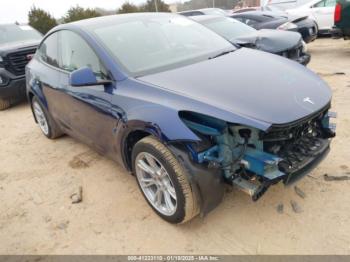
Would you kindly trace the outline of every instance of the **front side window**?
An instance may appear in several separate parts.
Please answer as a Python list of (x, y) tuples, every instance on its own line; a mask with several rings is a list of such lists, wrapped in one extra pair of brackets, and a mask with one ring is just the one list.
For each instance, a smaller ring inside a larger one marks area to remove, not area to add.
[(326, 0), (325, 3), (325, 7), (335, 7), (336, 4), (336, 0)]
[(84, 39), (83, 39), (77, 34), (68, 30), (64, 30), (60, 32), (60, 48), (61, 64), (60, 66), (63, 70), (71, 72), (75, 70), (79, 69), (83, 67), (90, 67), (97, 77), (101, 79), (107, 79), (107, 73), (96, 54)]
[(222, 52), (236, 49), (228, 41), (201, 25), (184, 17), (177, 15), (162, 14), (157, 16), (149, 15), (136, 19), (129, 19), (114, 23), (102, 24), (92, 30), (98, 40), (105, 46), (124, 69), (132, 76), (140, 76), (172, 69), (205, 60), (212, 56)]
[(314, 7), (317, 8), (321, 7), (325, 7), (325, 2), (327, 1), (324, 0), (322, 1), (321, 1), (315, 4)]
[(57, 67), (59, 66), (58, 60), (59, 62), (58, 55), (58, 34), (54, 33), (45, 39), (45, 40), (40, 46), (39, 51), (38, 53), (42, 61), (43, 61), (48, 64)]

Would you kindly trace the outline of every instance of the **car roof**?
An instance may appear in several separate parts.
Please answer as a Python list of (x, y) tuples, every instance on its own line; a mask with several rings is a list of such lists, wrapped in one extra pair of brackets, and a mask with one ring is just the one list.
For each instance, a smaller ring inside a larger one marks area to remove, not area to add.
[(90, 28), (99, 27), (104, 25), (108, 25), (121, 23), (134, 21), (138, 19), (146, 19), (166, 17), (179, 17), (184, 18), (184, 16), (178, 15), (180, 14), (160, 12), (156, 13), (148, 12), (150, 13), (136, 13), (122, 14), (112, 15), (86, 19), (65, 24), (60, 25), (58, 28), (62, 29), (66, 28), (77, 27), (89, 29)]
[(178, 12), (179, 13), (192, 12), (201, 11), (203, 12), (211, 10), (223, 10), (219, 8), (200, 8), (202, 9), (198, 9), (186, 10)]
[(266, 11), (256, 10), (254, 11), (249, 11), (245, 12), (237, 13), (232, 14), (232, 16), (262, 16), (266, 17), (277, 18), (281, 17), (281, 15), (279, 15), (273, 12), (269, 11)]
[(225, 16), (215, 15), (195, 15), (197, 16), (193, 16), (189, 17), (189, 18), (198, 22), (206, 21), (214, 19), (223, 18), (225, 18)]

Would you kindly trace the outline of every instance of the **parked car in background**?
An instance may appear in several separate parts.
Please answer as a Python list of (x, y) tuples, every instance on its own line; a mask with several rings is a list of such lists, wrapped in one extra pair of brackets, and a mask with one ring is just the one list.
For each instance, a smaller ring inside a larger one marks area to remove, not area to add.
[(263, 29), (271, 29), (286, 30), (291, 31), (298, 32), (302, 35), (304, 42), (308, 43), (316, 39), (318, 31), (315, 22), (312, 20), (307, 18), (307, 16), (285, 16), (269, 11), (250, 11), (248, 12), (236, 13), (230, 16), (258, 30)]
[(314, 0), (293, 9), (287, 9), (286, 12), (291, 15), (307, 15), (310, 19), (314, 20), (317, 26), (319, 34), (329, 34), (333, 28), (334, 22), (334, 15), (336, 0)]
[(263, 6), (269, 6), (274, 8), (278, 8), (279, 10), (283, 10), (295, 8), (299, 6), (303, 5), (309, 2), (311, 0), (265, 0)]
[(335, 25), (332, 32), (333, 36), (337, 38), (342, 37), (346, 40), (350, 40), (350, 1), (344, 0), (338, 0), (337, 3), (335, 10), (334, 17), (334, 25)]
[(35, 119), (44, 135), (52, 139), (65, 133), (75, 137), (118, 162), (135, 175), (139, 188), (147, 202), (159, 216), (171, 223), (184, 223), (199, 214), (205, 215), (222, 201), (227, 183), (237, 187), (251, 196), (255, 202), (274, 184), (282, 181), (288, 185), (304, 176), (326, 156), (330, 149), (330, 140), (335, 134), (330, 121), (331, 89), (316, 74), (293, 61), (268, 53), (246, 48), (235, 48), (230, 42), (198, 23), (179, 15), (166, 13), (138, 13), (100, 17), (58, 26), (46, 35), (35, 56), (27, 66), (27, 91)]
[(310, 55), (306, 53), (306, 46), (300, 34), (296, 32), (292, 32), (267, 29), (257, 30), (230, 17), (214, 16), (207, 15), (205, 16), (196, 16), (190, 17), (194, 20), (209, 28), (237, 46), (252, 48), (286, 57), (304, 65), (308, 64), (310, 60)]
[(284, 16), (288, 13), (285, 12), (281, 9), (272, 5), (266, 5), (264, 6), (247, 7), (234, 10), (233, 13), (240, 13), (252, 11), (265, 11), (274, 12), (275, 14), (279, 14), (283, 16)]
[(179, 12), (177, 13), (186, 16), (191, 16), (208, 15), (217, 15), (226, 16), (230, 14), (230, 13), (225, 10), (218, 8), (206, 8), (202, 9), (191, 10)]
[(25, 98), (25, 67), (33, 56), (39, 43), (42, 38), (42, 35), (31, 27), (27, 25), (9, 24), (0, 25), (0, 111), (8, 108), (13, 104), (17, 103)]

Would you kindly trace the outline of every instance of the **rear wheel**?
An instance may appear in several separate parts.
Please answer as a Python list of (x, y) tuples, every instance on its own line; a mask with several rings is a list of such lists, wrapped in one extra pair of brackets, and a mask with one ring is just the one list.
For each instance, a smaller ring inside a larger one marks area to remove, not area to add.
[(7, 109), (11, 106), (10, 100), (2, 99), (0, 99), (0, 111)]
[(146, 200), (156, 213), (165, 220), (171, 223), (182, 223), (188, 221), (198, 214), (198, 209), (196, 200), (191, 188), (186, 171), (168, 148), (153, 137), (146, 137), (138, 142), (134, 147), (132, 155), (133, 169), (139, 186)]
[(33, 113), (38, 124), (41, 130), (45, 136), (51, 139), (57, 138), (63, 134), (57, 124), (45, 108), (41, 103), (35, 96), (32, 100), (32, 107)]

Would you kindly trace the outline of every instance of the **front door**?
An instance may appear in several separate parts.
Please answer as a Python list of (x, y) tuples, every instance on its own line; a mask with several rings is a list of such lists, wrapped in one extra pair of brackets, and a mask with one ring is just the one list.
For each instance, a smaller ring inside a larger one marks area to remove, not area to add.
[(65, 30), (59, 32), (60, 59), (60, 66), (62, 70), (60, 81), (61, 87), (66, 93), (65, 105), (66, 113), (69, 117), (69, 124), (72, 135), (92, 146), (103, 154), (109, 154), (113, 152), (112, 143), (115, 128), (119, 119), (112, 114), (111, 103), (113, 91), (115, 87), (115, 82), (106, 86), (101, 85), (76, 87), (69, 85), (69, 79), (70, 73), (80, 68), (88, 66), (93, 70), (98, 80), (108, 80), (109, 78), (107, 71), (94, 51), (81, 36), (71, 31)]

